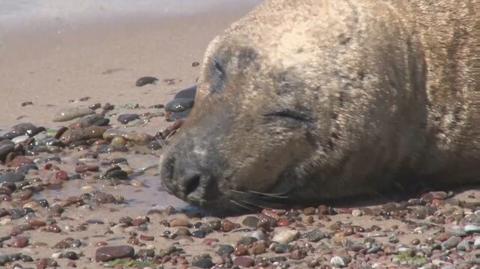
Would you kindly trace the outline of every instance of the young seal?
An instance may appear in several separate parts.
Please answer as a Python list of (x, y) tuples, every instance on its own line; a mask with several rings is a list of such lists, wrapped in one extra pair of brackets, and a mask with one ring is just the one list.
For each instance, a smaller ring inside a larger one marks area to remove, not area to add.
[(413, 0), (409, 1), (387, 0), (268, 0), (211, 42), (204, 59), (195, 106), (182, 129), (163, 155), (161, 163), (161, 176), (167, 188), (181, 199), (214, 211), (230, 211), (236, 208), (250, 209), (273, 204), (311, 203), (397, 191), (418, 183), (436, 187), (480, 182), (480, 9), (480, 0)]

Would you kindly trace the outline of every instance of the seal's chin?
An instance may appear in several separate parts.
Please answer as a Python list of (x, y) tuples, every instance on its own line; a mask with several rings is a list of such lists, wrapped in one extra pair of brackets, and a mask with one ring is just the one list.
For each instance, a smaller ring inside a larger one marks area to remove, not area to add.
[(166, 154), (162, 157), (160, 174), (162, 181), (168, 192), (189, 203), (195, 206), (201, 207), (203, 210), (216, 215), (223, 215), (258, 211), (264, 208), (269, 208), (284, 207), (292, 203), (291, 197), (287, 194), (291, 192), (291, 185), (280, 184), (283, 182), (288, 182), (288, 180), (278, 180), (275, 189), (268, 192), (255, 190), (247, 188), (239, 189), (224, 183), (231, 182), (241, 182), (241, 178), (234, 179), (234, 175), (230, 175), (228, 179), (217, 176), (226, 169), (215, 169), (199, 165), (198, 158), (178, 156), (179, 152), (175, 150), (173, 154)]

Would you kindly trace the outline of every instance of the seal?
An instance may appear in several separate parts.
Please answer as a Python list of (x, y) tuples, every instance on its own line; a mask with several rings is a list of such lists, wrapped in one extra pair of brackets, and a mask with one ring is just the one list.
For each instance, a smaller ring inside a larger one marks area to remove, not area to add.
[(408, 190), (410, 186), (420, 184), (436, 188), (480, 182), (480, 16), (480, 0), (413, 0), (409, 1), (379, 0), (267, 0), (212, 41), (207, 50), (202, 66), (195, 106), (182, 128), (164, 153), (161, 162), (161, 177), (169, 191), (182, 199), (215, 212), (254, 209), (265, 206), (319, 203), (326, 201), (375, 196)]

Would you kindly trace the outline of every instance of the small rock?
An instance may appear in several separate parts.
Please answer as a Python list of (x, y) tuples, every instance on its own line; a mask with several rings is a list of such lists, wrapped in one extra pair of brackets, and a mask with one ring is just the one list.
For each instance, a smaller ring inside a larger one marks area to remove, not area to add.
[(7, 155), (14, 150), (15, 146), (15, 144), (9, 140), (4, 140), (0, 141), (0, 159), (1, 161), (5, 161)]
[(21, 182), (25, 180), (25, 176), (23, 173), (13, 172), (9, 172), (5, 174), (0, 176), (0, 183), (5, 183), (3, 182), (12, 183), (16, 183)]
[(148, 84), (155, 84), (158, 80), (158, 78), (151, 76), (145, 76), (138, 79), (135, 84), (138, 87), (142, 87)]
[(188, 219), (186, 218), (180, 217), (182, 218), (178, 218), (172, 219), (169, 223), (170, 227), (189, 227), (191, 225)]
[(455, 248), (462, 240), (462, 238), (457, 236), (453, 236), (449, 238), (441, 244), (442, 248), (442, 249), (447, 250), (453, 248)]
[(254, 216), (247, 216), (242, 222), (243, 225), (252, 228), (256, 228), (258, 224), (259, 220), (260, 219)]
[(126, 171), (122, 170), (119, 166), (116, 165), (111, 168), (107, 170), (103, 176), (103, 178), (108, 179), (128, 180), (128, 174)]
[(117, 259), (124, 258), (132, 258), (134, 255), (134, 250), (131, 246), (127, 246), (126, 245), (122, 246), (108, 246), (99, 248), (96, 250), (95, 259), (98, 262), (105, 262)]
[(321, 240), (322, 239), (327, 237), (325, 233), (324, 233), (318, 229), (316, 229), (306, 233), (304, 236), (308, 241), (313, 242), (317, 242)]
[(280, 229), (282, 230), (277, 230), (276, 233), (273, 238), (272, 241), (277, 242), (283, 244), (287, 244), (297, 239), (299, 234), (299, 232), (295, 230), (289, 229)]
[(469, 224), (464, 227), (464, 231), (469, 234), (474, 233), (480, 233), (480, 225)]
[(173, 112), (177, 113), (180, 112), (184, 112), (190, 109), (194, 106), (194, 99), (182, 98), (176, 98), (166, 104), (165, 106), (165, 110), (168, 112)]
[(119, 122), (123, 124), (127, 124), (132, 121), (133, 121), (141, 118), (140, 117), (138, 114), (121, 114), (123, 115), (119, 115), (117, 119), (118, 121)]
[(64, 132), (59, 139), (62, 142), (67, 145), (73, 143), (73, 142), (82, 141), (90, 139), (97, 139), (102, 138), (103, 135), (107, 129), (106, 127), (96, 126), (91, 126), (89, 127), (77, 129), (69, 129)]
[(192, 259), (192, 266), (200, 268), (210, 268), (214, 266), (215, 265), (212, 261), (211, 255), (205, 254), (204, 255), (196, 256)]
[(354, 209), (351, 214), (353, 215), (351, 216), (358, 217), (363, 215), (363, 211), (362, 211), (358, 209)]
[(476, 237), (473, 244), (474, 249), (480, 249), (480, 237)]
[(255, 265), (255, 261), (252, 258), (248, 257), (243, 256), (235, 258), (234, 263), (235, 266), (246, 267), (252, 267)]
[(94, 113), (94, 111), (87, 107), (74, 107), (70, 108), (67, 108), (60, 111), (56, 114), (54, 115), (53, 120), (55, 122), (61, 122), (68, 121)]
[(78, 260), (79, 258), (78, 254), (77, 253), (72, 251), (69, 251), (67, 252), (62, 256), (70, 260)]
[(234, 247), (230, 245), (219, 245), (217, 250), (216, 253), (221, 256), (227, 256), (231, 254), (235, 251)]
[(29, 243), (29, 239), (26, 237), (20, 236), (16, 236), (18, 237), (13, 238), (13, 242), (11, 244), (12, 247), (18, 248), (22, 248), (26, 247)]
[(120, 136), (117, 136), (113, 138), (110, 144), (113, 147), (118, 149), (124, 147), (127, 143), (126, 139)]
[(335, 256), (331, 258), (330, 262), (334, 267), (338, 267), (342, 268), (347, 266), (347, 261), (343, 258), (339, 256)]

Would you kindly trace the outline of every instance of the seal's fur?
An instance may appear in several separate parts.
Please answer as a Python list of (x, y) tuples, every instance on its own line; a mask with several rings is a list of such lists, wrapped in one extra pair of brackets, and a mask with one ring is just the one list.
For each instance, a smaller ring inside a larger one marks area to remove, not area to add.
[(162, 157), (162, 177), (169, 190), (186, 201), (212, 208), (249, 207), (259, 202), (302, 203), (364, 195), (374, 195), (387, 190), (403, 188), (414, 180), (432, 185), (459, 184), (480, 181), (480, 0), (414, 0), (410, 1), (388, 0), (268, 0), (212, 41), (207, 50), (202, 69), (196, 105), (181, 131)]

